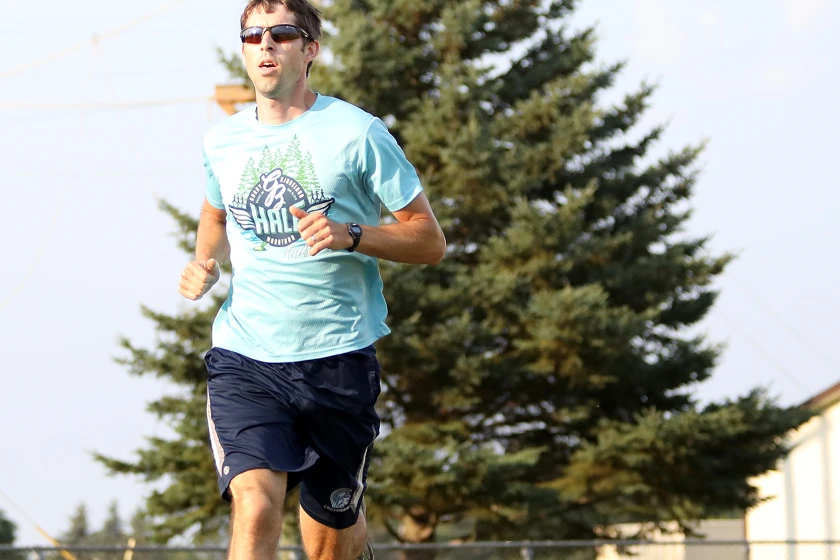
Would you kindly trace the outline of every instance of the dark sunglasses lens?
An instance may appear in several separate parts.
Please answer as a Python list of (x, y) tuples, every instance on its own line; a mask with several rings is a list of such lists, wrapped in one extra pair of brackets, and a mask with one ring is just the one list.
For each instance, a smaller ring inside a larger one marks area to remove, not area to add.
[(279, 25), (271, 28), (272, 39), (276, 42), (281, 42), (295, 40), (301, 36), (300, 32), (294, 27), (287, 25)]
[(244, 30), (241, 34), (241, 39), (243, 43), (254, 44), (258, 44), (262, 42), (263, 29), (258, 27), (253, 27)]

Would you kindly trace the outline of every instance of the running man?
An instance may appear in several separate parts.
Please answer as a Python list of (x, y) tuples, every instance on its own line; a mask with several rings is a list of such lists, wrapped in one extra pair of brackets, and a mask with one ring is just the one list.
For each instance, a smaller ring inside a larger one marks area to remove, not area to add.
[[(367, 535), (363, 501), (371, 450), (380, 428), (375, 407), (380, 392), (379, 367), (373, 343), (389, 333), (377, 259), (434, 266), (445, 256), (445, 240), (416, 172), (382, 121), (351, 104), (312, 91), (307, 84), (308, 72), (319, 53), (320, 13), (305, 0), (250, 0), (241, 18), (242, 53), (248, 74), (256, 87), (256, 106), (229, 117), (205, 134), (206, 191), (198, 227), (195, 258), (181, 273), (180, 294), (197, 301), (221, 278), (219, 264), (229, 259), (233, 269), (229, 293), (214, 322), (212, 347), (204, 358), (208, 371), (207, 417), (221, 495), (232, 503), (232, 535), (228, 554), (231, 560), (273, 559), (281, 534), (285, 493), (300, 485), (300, 524), (304, 547), (311, 559), (349, 560), (374, 557)], [(392, 213), (395, 222), (379, 226), (382, 205)]]

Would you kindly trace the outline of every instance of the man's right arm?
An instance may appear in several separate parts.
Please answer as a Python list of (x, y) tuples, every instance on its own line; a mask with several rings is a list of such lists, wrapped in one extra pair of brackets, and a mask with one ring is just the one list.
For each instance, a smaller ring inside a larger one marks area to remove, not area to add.
[(220, 278), (221, 274), (219, 263), (227, 261), (229, 257), (230, 249), (226, 233), (226, 210), (214, 207), (205, 199), (200, 213), (196, 244), (196, 259), (186, 265), (181, 275), (179, 290), (180, 294), (188, 299), (197, 300), (207, 293)]
[(229, 258), (230, 249), (226, 234), (226, 211), (215, 207), (205, 198), (200, 214), (196, 245), (196, 261), (205, 262), (211, 258), (219, 262), (226, 262)]

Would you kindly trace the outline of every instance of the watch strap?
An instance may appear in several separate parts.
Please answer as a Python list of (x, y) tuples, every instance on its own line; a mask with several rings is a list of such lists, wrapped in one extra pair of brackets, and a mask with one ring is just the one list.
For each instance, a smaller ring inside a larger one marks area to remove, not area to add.
[(347, 223), (347, 230), (353, 241), (353, 244), (346, 250), (349, 252), (355, 252), (360, 242), (361, 238), (361, 228), (358, 224), (354, 223)]

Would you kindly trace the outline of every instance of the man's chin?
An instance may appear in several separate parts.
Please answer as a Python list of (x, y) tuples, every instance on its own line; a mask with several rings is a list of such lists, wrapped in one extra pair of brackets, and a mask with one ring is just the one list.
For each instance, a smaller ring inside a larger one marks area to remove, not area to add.
[(255, 88), (259, 95), (265, 98), (274, 100), (284, 98), (283, 93), (281, 89), (276, 82), (270, 83), (255, 83)]

